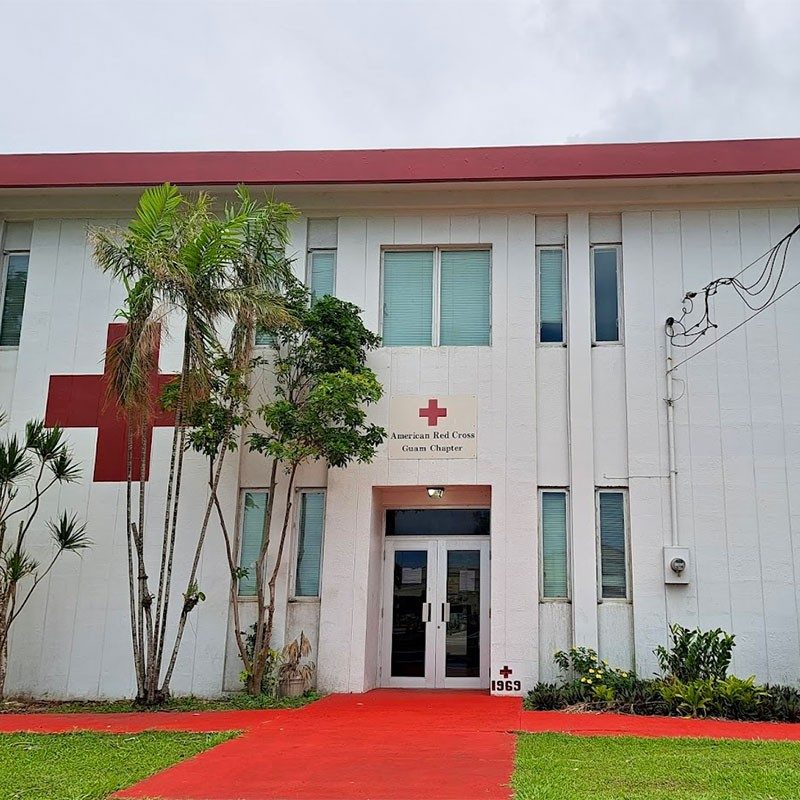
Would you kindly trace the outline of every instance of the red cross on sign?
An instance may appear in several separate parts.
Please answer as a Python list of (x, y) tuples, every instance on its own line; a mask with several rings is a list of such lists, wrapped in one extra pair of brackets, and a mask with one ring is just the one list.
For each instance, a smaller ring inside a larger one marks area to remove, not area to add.
[[(102, 375), (52, 375), (50, 379), (45, 421), (46, 425), (67, 428), (79, 428), (94, 427), (98, 429), (95, 457), (94, 482), (117, 482), (127, 480), (127, 425), (117, 404), (107, 398), (108, 372), (107, 367)], [(156, 345), (150, 381), (151, 391), (156, 411), (146, 427), (145, 440), (146, 455), (144, 480), (149, 479), (150, 452), (153, 426), (170, 427), (174, 424), (174, 413), (161, 410), (157, 401), (164, 386), (174, 379), (175, 375), (158, 373), (158, 345)], [(134, 440), (133, 455), (133, 480), (139, 480), (141, 457), (141, 438), (137, 436)], [(127, 325), (119, 323), (108, 324), (107, 346), (121, 338)]]
[(429, 427), (438, 425), (439, 418), (447, 417), (447, 408), (439, 408), (437, 399), (429, 399), (427, 407), (419, 408), (419, 417), (423, 418), (427, 417)]

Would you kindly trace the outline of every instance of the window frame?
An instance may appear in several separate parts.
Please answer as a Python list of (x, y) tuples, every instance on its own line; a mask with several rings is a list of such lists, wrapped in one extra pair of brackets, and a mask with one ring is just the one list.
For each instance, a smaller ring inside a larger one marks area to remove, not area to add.
[[(411, 244), (409, 245), (386, 245), (381, 247), (380, 262), (379, 323), (379, 331), (382, 341), (381, 348), (438, 347), (492, 347), (493, 340), (493, 246), (485, 244), (459, 244), (437, 245)], [(482, 345), (441, 345), (441, 253), (455, 251), (484, 251), (489, 253), (488, 344)], [(385, 256), (386, 252), (433, 252), (433, 260), (431, 321), (432, 327), (431, 343), (414, 345), (388, 345), (383, 342), (385, 306), (384, 288), (385, 278)]]
[[(27, 280), (30, 276), (30, 261), (31, 249), (26, 249), (0, 250), (0, 333), (2, 330), (2, 322), (6, 298), (6, 291), (8, 276), (8, 269), (11, 257), (18, 255), (27, 255), (28, 259), (25, 296), (27, 293)], [(19, 342), (15, 345), (0, 345), (0, 351), (12, 351), (19, 350), (20, 344)], [(24, 317), (24, 309), (25, 297), (23, 297), (23, 316), (20, 322), (20, 340), (21, 342), (22, 324)]]
[[(535, 246), (535, 314), (536, 342), (537, 346), (554, 347), (566, 347), (568, 343), (568, 289), (567, 285), (568, 273), (567, 263), (568, 255), (568, 247), (564, 244), (540, 244)], [(541, 336), (541, 314), (540, 291), (541, 286), (540, 273), (540, 253), (544, 250), (561, 250), (562, 256), (562, 340), (558, 342), (542, 341)]]
[[(538, 488), (538, 519), (539, 599), (539, 603), (572, 603), (572, 572), (571, 568), (572, 546), (570, 496), (568, 487), (560, 486), (543, 486)], [(544, 546), (542, 508), (542, 497), (544, 493), (563, 493), (565, 498), (566, 577), (567, 591), (566, 597), (552, 597), (544, 595)]]
[[(247, 493), (264, 493), (269, 499), (269, 487), (246, 487), (240, 486), (237, 512), (236, 529), (235, 559), (237, 568), (241, 568), (241, 559), (243, 540), (243, 530), (245, 503), (245, 497)], [(236, 592), (237, 601), (246, 602), (252, 602), (257, 601), (257, 594), (249, 595), (244, 595), (240, 594), (240, 579), (237, 577)]]
[[(597, 580), (597, 600), (599, 604), (605, 603), (632, 604), (632, 580), (630, 534), (630, 521), (628, 487), (618, 486), (604, 486), (595, 488), (595, 517), (597, 562), (596, 566)], [(602, 541), (600, 525), (600, 496), (605, 493), (621, 493), (623, 498), (624, 534), (624, 549), (626, 594), (624, 598), (604, 597), (602, 581)]]
[[(591, 326), (592, 346), (616, 346), (624, 344), (624, 322), (622, 244), (618, 242), (590, 244), (590, 272), (591, 294)], [(617, 306), (617, 340), (596, 340), (596, 304), (595, 281), (595, 267), (594, 254), (596, 250), (607, 250), (612, 249), (616, 250)]]
[[(292, 526), (293, 539), (292, 546), (291, 572), (289, 592), (289, 602), (306, 603), (320, 603), (322, 598), (322, 583), (326, 535), (325, 524), (325, 516), (327, 508), (327, 487), (322, 486), (318, 487), (303, 487), (295, 490), (294, 506), (295, 510)], [(307, 595), (298, 596), (296, 592), (297, 572), (298, 565), (302, 515), (302, 494), (322, 493), (324, 497), (323, 502), (323, 527), (320, 545), (320, 560), (319, 589), (318, 594), (313, 596)]]

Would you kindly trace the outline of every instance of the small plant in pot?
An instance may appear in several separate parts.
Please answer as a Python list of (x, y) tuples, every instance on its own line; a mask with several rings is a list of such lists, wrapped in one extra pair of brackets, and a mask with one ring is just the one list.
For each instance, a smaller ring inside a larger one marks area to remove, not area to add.
[(282, 651), (280, 667), (278, 671), (280, 691), (282, 696), (292, 698), (301, 696), (312, 686), (315, 670), (315, 664), (308, 658), (312, 651), (310, 643), (303, 631), (299, 637), (285, 646)]

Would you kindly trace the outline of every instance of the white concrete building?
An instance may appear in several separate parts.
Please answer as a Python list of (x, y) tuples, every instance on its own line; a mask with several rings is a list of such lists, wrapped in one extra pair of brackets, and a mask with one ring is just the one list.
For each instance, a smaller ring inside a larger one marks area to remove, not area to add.
[[(721, 339), (753, 313), (729, 286), (714, 297), (715, 330), (675, 356), (672, 386), (674, 426), (668, 424), (665, 319), (680, 314), (683, 296), (717, 277), (733, 275), (799, 225), (800, 140), (759, 141), (401, 151), (0, 156), (0, 221), (2, 228), (0, 399), (14, 429), (59, 401), (76, 412), (68, 433), (86, 474), (81, 484), (62, 491), (59, 502), (87, 517), (95, 547), (81, 558), (65, 557), (30, 604), (13, 635), (7, 692), (54, 697), (130, 696), (134, 689), (128, 626), (123, 484), (110, 466), (114, 458), (98, 408), (74, 400), (75, 389), (50, 377), (101, 375), (106, 335), (123, 293), (94, 266), (86, 226), (127, 220), (142, 187), (167, 180), (227, 197), (237, 182), (273, 191), (303, 213), (291, 230), (296, 271), (324, 291), (360, 305), (366, 324), (385, 338), (370, 360), (386, 391), (372, 415), (391, 435), (372, 464), (341, 470), (305, 467), (298, 481), (291, 550), (284, 564), (276, 645), (304, 630), (313, 642), (321, 690), (361, 692), (377, 686), (482, 687), (517, 693), (555, 675), (552, 653), (573, 644), (593, 646), (612, 664), (650, 674), (671, 621), (736, 633), (734, 672), (771, 682), (797, 683), (800, 669), (800, 291), (788, 294)], [(208, 597), (193, 615), (172, 688), (179, 693), (213, 694), (236, 686), (240, 664), (231, 640), (226, 565), (219, 531), (211, 528), (199, 584)], [(242, 563), (247, 563), (267, 480), (263, 460), (243, 449), (224, 477), (224, 502), (237, 517)], [(150, 470), (153, 513), (170, 445), (170, 428), (154, 427)], [(800, 247), (793, 245), (778, 284), (776, 297), (800, 280)], [(188, 459), (185, 490), (205, 499), (203, 463)], [(160, 371), (175, 371), (181, 359), (175, 341), (163, 340)], [(180, 531), (189, 532), (203, 509), (202, 502), (183, 506)], [(178, 540), (178, 570), (193, 543), (189, 534)], [(670, 481), (670, 440), (674, 440), (674, 488)], [(680, 574), (669, 567), (676, 556), (687, 564)], [(759, 274), (764, 258), (744, 276)]]

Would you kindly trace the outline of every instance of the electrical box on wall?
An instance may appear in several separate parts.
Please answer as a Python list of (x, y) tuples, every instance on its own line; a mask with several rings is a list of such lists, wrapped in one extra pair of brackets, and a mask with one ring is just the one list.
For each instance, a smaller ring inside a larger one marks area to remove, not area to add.
[(664, 554), (664, 580), (666, 584), (687, 584), (690, 582), (691, 572), (689, 552), (689, 548), (685, 547), (665, 547), (663, 552)]

